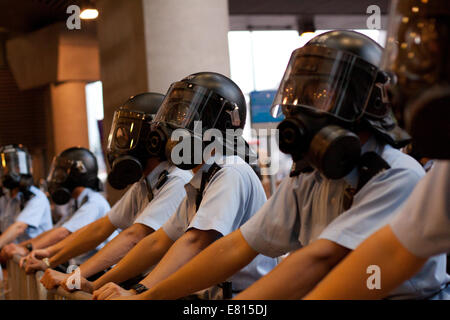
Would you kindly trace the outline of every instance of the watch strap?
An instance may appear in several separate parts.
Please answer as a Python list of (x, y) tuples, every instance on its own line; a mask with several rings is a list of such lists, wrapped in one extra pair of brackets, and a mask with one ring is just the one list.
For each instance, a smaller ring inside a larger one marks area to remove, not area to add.
[(130, 288), (134, 290), (135, 290), (137, 294), (140, 294), (148, 290), (148, 288), (144, 285), (140, 283), (138, 283), (134, 285)]

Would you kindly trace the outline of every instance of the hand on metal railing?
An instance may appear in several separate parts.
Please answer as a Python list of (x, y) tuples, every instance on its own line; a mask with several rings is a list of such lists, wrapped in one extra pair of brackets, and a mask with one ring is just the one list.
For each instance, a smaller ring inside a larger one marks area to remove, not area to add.
[[(9, 299), (29, 300), (32, 299), (36, 300), (55, 299), (84, 300), (92, 300), (92, 295), (81, 291), (71, 293), (65, 290), (61, 287), (56, 287), (52, 290), (48, 291), (41, 283), (41, 279), (43, 278), (44, 272), (40, 271), (36, 272), (35, 275), (26, 275), (24, 270), (19, 267), (19, 261), (21, 257), (15, 254), (12, 259), (8, 262), (8, 290), (5, 291)], [(61, 274), (65, 276), (67, 274)]]
[(19, 264), (20, 267), (25, 270), (26, 274), (32, 274), (38, 271), (45, 271), (48, 267), (46, 263), (42, 260), (35, 258), (31, 255), (28, 255), (28, 256), (21, 258)]
[(109, 282), (97, 290), (93, 292), (93, 300), (126, 300), (128, 299), (133, 300), (137, 299), (136, 296), (136, 291), (132, 289), (128, 290), (124, 289), (118, 285), (112, 282)]
[(92, 293), (93, 289), (93, 284), (85, 278), (81, 276), (80, 272), (76, 270), (73, 273), (69, 274), (62, 273), (51, 269), (47, 269), (44, 274), (43, 278), (41, 279), (41, 283), (48, 289), (54, 288), (58, 286), (69, 292), (73, 292), (79, 290), (90, 293)]
[(69, 275), (65, 273), (62, 273), (58, 271), (51, 269), (46, 269), (43, 276), (40, 281), (46, 289), (50, 290), (56, 288), (61, 285), (62, 282), (66, 280)]
[(37, 250), (33, 250), (30, 254), (30, 256), (34, 258), (39, 259), (49, 258), (50, 256), (50, 251), (47, 249), (35, 249)]
[(11, 259), (12, 259), (14, 255), (18, 255), (22, 256), (28, 254), (28, 250), (24, 247), (17, 244), (11, 243), (6, 245), (2, 248), (2, 249), (0, 253), (0, 262), (6, 262)]

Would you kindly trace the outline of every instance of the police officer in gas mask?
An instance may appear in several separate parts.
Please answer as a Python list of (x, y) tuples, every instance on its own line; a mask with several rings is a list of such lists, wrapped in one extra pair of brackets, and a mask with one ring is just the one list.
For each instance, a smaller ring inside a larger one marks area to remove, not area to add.
[[(167, 159), (182, 169), (188, 170), (202, 164), (205, 149), (215, 141), (215, 146), (211, 146), (210, 151), (223, 155), (237, 155), (249, 163), (255, 163), (256, 156), (242, 137), (242, 132), (246, 115), (246, 101), (240, 90), (229, 83), (229, 79), (225, 78), (218, 74), (204, 72), (191, 75), (171, 85), (160, 110), (154, 120), (150, 140), (149, 151), (162, 159)], [(187, 150), (178, 150), (181, 145), (181, 141)], [(177, 138), (173, 136), (174, 131), (178, 133)], [(175, 159), (178, 154), (180, 159)]]
[[(102, 217), (111, 209), (106, 199), (100, 193), (101, 187), (100, 182), (97, 176), (98, 172), (98, 167), (96, 158), (94, 154), (86, 148), (78, 147), (73, 147), (63, 151), (53, 159), (47, 179), (48, 189), (52, 201), (57, 205), (62, 205), (69, 204), (68, 213), (57, 222), (53, 229), (40, 236), (29, 240), (27, 243), (33, 250), (46, 248), (60, 242), (71, 234), (82, 228), (86, 225)], [(86, 257), (80, 257), (73, 263), (78, 263)], [(45, 261), (40, 261), (42, 265), (45, 265)], [(29, 264), (33, 263), (30, 259)]]
[[(297, 165), (291, 177), (286, 177), (261, 209), (236, 231), (217, 241), (171, 277), (167, 278), (163, 289), (171, 292), (163, 298), (174, 298), (188, 290), (173, 286), (175, 276), (189, 281), (189, 289), (200, 290), (195, 284), (207, 285), (229, 277), (259, 254), (274, 257), (291, 254), (268, 274), (236, 297), (242, 299), (291, 299), (300, 298), (315, 286), (327, 272), (368, 236), (386, 223), (407, 198), (424, 173), (419, 163), (407, 155), (396, 149), (408, 141), (408, 136), (398, 127), (391, 116), (385, 93), (386, 74), (379, 68), (383, 50), (376, 42), (364, 35), (351, 31), (330, 31), (317, 36), (301, 48), (294, 51), (274, 102), (274, 109), (280, 108), (287, 118), (279, 125), (280, 148), (292, 155)], [(431, 259), (413, 286), (407, 283), (389, 296), (398, 298), (426, 297), (439, 293), (447, 275), (441, 267), (446, 257), (440, 256)]]
[[(258, 177), (247, 162), (255, 158), (242, 136), (246, 118), (246, 104), (244, 96), (239, 87), (230, 79), (224, 75), (212, 72), (200, 72), (188, 76), (172, 84), (154, 120), (150, 137), (150, 151), (162, 159), (167, 159), (178, 167), (185, 170), (192, 169), (194, 176), (186, 186), (186, 196), (172, 216), (159, 230), (145, 238), (97, 283), (117, 282), (134, 276), (137, 270), (142, 272), (159, 261), (153, 271), (135, 287), (128, 291), (124, 290), (114, 283), (109, 283), (94, 292), (94, 299), (109, 299), (119, 295), (142, 294), (141, 297), (151, 299), (146, 293), (150, 283), (153, 289), (163, 280), (217, 239), (234, 231), (251, 217), (266, 201), (264, 190)], [(237, 291), (243, 290), (274, 267), (277, 260), (259, 255), (248, 267), (242, 269), (226, 283), (221, 283), (224, 279), (211, 284), (212, 288), (200, 297), (217, 298), (229, 298)], [(162, 291), (160, 298), (164, 299), (170, 292)], [(178, 285), (182, 286), (182, 281)]]
[(111, 170), (108, 175), (108, 181), (111, 186), (116, 189), (123, 189), (141, 179), (144, 171), (148, 171), (148, 160), (156, 157), (149, 151), (151, 142), (150, 133), (150, 128), (153, 119), (159, 108), (164, 97), (162, 94), (148, 93), (131, 97), (131, 98), (115, 111), (111, 130), (108, 138), (107, 155)]
[(329, 34), (311, 40), (307, 45), (294, 51), (273, 104), (272, 112), (275, 117), (283, 113), (286, 118), (278, 126), (279, 132), (280, 150), (291, 155), (299, 171), (315, 168), (329, 179), (340, 179), (350, 173), (360, 162), (362, 141), (359, 132), (367, 131), (376, 136), (378, 140), (398, 148), (408, 144), (409, 136), (398, 127), (391, 113), (386, 92), (386, 85), (389, 79), (386, 73), (378, 68), (382, 52), (382, 48), (374, 42), (366, 39), (353, 39), (347, 44), (344, 32), (341, 37), (333, 37)]
[[(75, 256), (90, 251), (93, 243), (97, 245), (114, 237), (113, 240), (95, 255), (80, 265), (80, 271), (83, 281), (83, 289), (91, 291), (95, 284), (86, 280), (94, 280), (96, 275), (116, 263), (140, 240), (161, 227), (175, 210), (185, 195), (184, 185), (193, 177), (190, 171), (184, 171), (148, 153), (150, 125), (162, 102), (164, 95), (157, 93), (149, 92), (135, 95), (129, 98), (121, 105), (115, 111), (107, 145), (107, 158), (111, 169), (108, 175), (108, 181), (111, 186), (117, 189), (123, 189), (129, 187), (127, 191), (105, 216), (91, 223), (65, 243), (63, 248), (53, 246), (42, 252), (36, 252), (41, 256), (48, 257), (49, 267), (53, 268)], [(61, 277), (56, 271), (48, 269), (43, 278), (43, 282), (49, 289), (61, 284)], [(121, 230), (121, 234), (113, 237)]]
[[(429, 257), (450, 252), (450, 155), (449, 151), (450, 137), (449, 123), (450, 119), (450, 64), (449, 60), (450, 28), (450, 9), (446, 0), (423, 1), (417, 0), (397, 0), (392, 2), (390, 13), (386, 49), (383, 61), (384, 69), (392, 74), (392, 80), (389, 91), (393, 99), (393, 108), (399, 121), (412, 136), (414, 146), (422, 156), (437, 159), (430, 170), (417, 186), (402, 208), (389, 223), (365, 241), (324, 279), (322, 283), (307, 297), (311, 299), (375, 299), (385, 297), (394, 289), (407, 280), (412, 283), (424, 269)], [(383, 285), (379, 290), (369, 290), (364, 285), (362, 279), (368, 265), (378, 265), (382, 273)], [(449, 278), (439, 277), (437, 282), (442, 284), (441, 299), (450, 299)], [(445, 263), (441, 263), (440, 268), (445, 270)]]
[[(21, 145), (8, 145), (0, 148), (0, 175), (1, 183), (6, 193), (0, 197), (0, 249), (10, 243), (19, 243), (36, 236), (52, 228), (52, 224), (50, 206), (46, 196), (37, 188), (33, 185), (32, 166), (31, 156), (25, 148)], [(6, 250), (2, 250), (2, 260), (7, 258)], [(25, 245), (18, 248), (20, 252), (26, 252)], [(11, 249), (18, 247), (16, 244), (10, 244)]]

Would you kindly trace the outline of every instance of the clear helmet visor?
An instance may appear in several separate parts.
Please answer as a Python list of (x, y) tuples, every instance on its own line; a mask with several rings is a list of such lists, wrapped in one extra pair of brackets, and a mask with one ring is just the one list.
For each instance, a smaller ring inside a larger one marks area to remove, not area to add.
[[(232, 117), (232, 121), (236, 123), (240, 121), (236, 105), (212, 91), (204, 87), (184, 82), (176, 82), (171, 85), (161, 106), (153, 121), (155, 127), (160, 123), (168, 124), (176, 128), (183, 128), (195, 132), (201, 120), (203, 128), (214, 128), (224, 112), (228, 112)], [(212, 104), (216, 105), (215, 108), (207, 107)]]
[(24, 151), (19, 149), (13, 148), (5, 147), (0, 154), (1, 165), (0, 170), (0, 177), (7, 175), (32, 175), (31, 163), (31, 159), (28, 154)]
[[(213, 137), (222, 146), (227, 154), (235, 154), (244, 159), (249, 157), (251, 161), (256, 159), (256, 155), (249, 147), (242, 136), (242, 129), (232, 130), (223, 130), (225, 121), (231, 121), (231, 125), (238, 127), (241, 122), (246, 119), (239, 119), (239, 112), (236, 104), (229, 101), (211, 90), (201, 86), (185, 82), (175, 82), (170, 87), (161, 106), (152, 123), (152, 129), (156, 129), (160, 125), (167, 125), (174, 129), (183, 129), (188, 134), (192, 134), (206, 141)], [(223, 117), (226, 112), (230, 116)], [(213, 108), (209, 107), (212, 104), (216, 106)]]
[(120, 152), (121, 153), (135, 149), (138, 143), (140, 136), (141, 128), (144, 121), (147, 117), (145, 113), (132, 111), (125, 109), (120, 109), (115, 111), (112, 126), (108, 137), (107, 150), (108, 153)]
[(363, 114), (369, 100), (378, 72), (378, 68), (349, 53), (319, 46), (312, 45), (295, 50), (292, 55), (274, 100), (271, 112), (274, 117), (278, 117), (283, 113), (287, 116), (289, 112), (307, 109), (330, 114), (344, 121), (353, 121)]
[(50, 168), (49, 173), (47, 177), (47, 184), (61, 184), (65, 182), (71, 173), (72, 168), (77, 168), (78, 172), (86, 174), (87, 170), (84, 164), (81, 160), (71, 160), (58, 156), (53, 158)]

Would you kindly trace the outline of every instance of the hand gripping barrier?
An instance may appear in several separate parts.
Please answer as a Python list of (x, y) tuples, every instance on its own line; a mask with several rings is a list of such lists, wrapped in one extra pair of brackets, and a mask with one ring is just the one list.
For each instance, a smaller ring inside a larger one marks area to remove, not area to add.
[(2, 294), (9, 300), (92, 300), (92, 295), (88, 293), (80, 291), (70, 292), (67, 291), (61, 287), (54, 290), (48, 290), (41, 284), (40, 280), (45, 272), (39, 271), (34, 274), (27, 275), (23, 269), (19, 267), (19, 263), (21, 256), (16, 255), (7, 262), (7, 277), (6, 284), (3, 289), (3, 293), (0, 293), (0, 300)]

